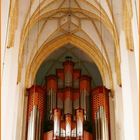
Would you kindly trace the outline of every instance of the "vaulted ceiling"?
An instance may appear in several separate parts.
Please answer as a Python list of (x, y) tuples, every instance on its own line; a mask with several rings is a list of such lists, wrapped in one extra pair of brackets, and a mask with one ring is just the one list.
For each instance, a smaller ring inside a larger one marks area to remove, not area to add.
[[(42, 0), (35, 1), (33, 0), (24, 2), (20, 4), (28, 3), (30, 5), (25, 7), (27, 9), (21, 9), (21, 12), (26, 11), (25, 16), (24, 24), (22, 32), (21, 41), (21, 49), (24, 45), (27, 40), (27, 47), (29, 46), (30, 50), (37, 50), (41, 46), (42, 46), (44, 42), (46, 43), (54, 39), (59, 36), (70, 34), (77, 36), (86, 40), (92, 44), (98, 47), (103, 54), (106, 60), (108, 61), (110, 56), (114, 55), (114, 46), (118, 47), (118, 40), (117, 29), (116, 25), (120, 24), (116, 24), (113, 13), (113, 9), (112, 5), (114, 0), (98, 0), (100, 1), (92, 0), (46, 0)], [(19, 22), (23, 21), (19, 17)], [(119, 56), (119, 51), (117, 50)]]
[[(118, 32), (119, 33), (122, 27), (123, 15), (122, 10), (125, 2), (130, 3), (131, 0), (125, 1), (127, 0), (23, 0), (11, 0), (12, 5), (11, 7), (13, 14), (11, 14), (13, 19), (12, 29), (18, 29), (18, 33), (20, 38), (19, 49), (19, 66), (21, 69), (25, 61), (28, 64), (30, 60), (32, 60), (38, 50), (46, 44), (53, 40), (62, 36), (75, 36), (87, 41), (92, 45), (97, 47), (97, 48), (103, 55), (107, 63), (110, 68), (115, 69), (115, 64), (119, 70), (120, 59), (119, 40)], [(14, 38), (13, 36), (10, 41), (13, 42)], [(9, 47), (13, 45), (9, 42)]]

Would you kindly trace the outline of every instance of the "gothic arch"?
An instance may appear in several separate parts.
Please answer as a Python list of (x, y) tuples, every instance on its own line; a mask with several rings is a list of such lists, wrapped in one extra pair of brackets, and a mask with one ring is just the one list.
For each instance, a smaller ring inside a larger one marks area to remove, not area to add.
[(97, 66), (101, 74), (102, 80), (103, 78), (104, 84), (105, 86), (113, 91), (113, 81), (111, 72), (111, 68), (110, 67), (107, 63), (102, 54), (97, 48), (97, 47), (90, 44), (86, 41), (76, 36), (72, 35), (63, 35), (65, 36), (61, 36), (53, 40), (46, 44), (45, 42), (40, 49), (38, 51), (34, 57), (29, 63), (26, 73), (25, 82), (26, 87), (30, 87), (33, 83), (37, 72), (39, 68), (42, 63), (51, 53), (69, 43), (80, 49), (90, 57), (94, 62)]

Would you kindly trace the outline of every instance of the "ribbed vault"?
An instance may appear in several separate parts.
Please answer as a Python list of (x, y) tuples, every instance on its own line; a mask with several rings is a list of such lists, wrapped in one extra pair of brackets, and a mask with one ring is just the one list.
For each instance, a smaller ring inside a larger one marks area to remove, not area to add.
[[(41, 66), (45, 60), (49, 58), (54, 52), (62, 48), (68, 44), (70, 44), (83, 52), (85, 55), (82, 56), (85, 61), (87, 55), (89, 57), (91, 62), (96, 64), (98, 70), (101, 76), (103, 83), (103, 85), (107, 87), (108, 89), (112, 89), (112, 96), (113, 94), (113, 81), (111, 71), (111, 69), (104, 58), (102, 53), (101, 53), (97, 47), (91, 44), (87, 41), (83, 39), (73, 35), (64, 35), (59, 37), (58, 37), (51, 41), (47, 43), (45, 43), (40, 47), (38, 51), (35, 55), (33, 54), (32, 54), (33, 56), (34, 57), (29, 60), (29, 64), (27, 66), (25, 81), (26, 86), (27, 88), (31, 86), (35, 81), (35, 78), (38, 71)], [(78, 53), (77, 56), (79, 55)], [(80, 54), (80, 51), (79, 52)]]
[[(86, 40), (91, 44), (97, 47), (103, 55), (109, 67), (114, 68), (114, 66), (116, 71), (118, 80), (118, 84), (121, 84), (120, 69), (120, 57), (119, 40), (118, 33), (121, 28), (122, 24), (122, 1), (120, 0), (116, 2), (115, 0), (56, 0), (27, 0), (25, 1), (19, 0), (12, 3), (16, 4), (14, 5), (18, 4), (19, 11), (18, 20), (18, 26), (22, 29), (20, 34), (19, 59), (19, 66), (18, 83), (21, 79), (21, 73), (23, 66), (24, 62), (28, 63), (33, 57), (41, 46), (45, 43), (47, 43), (56, 38), (65, 35), (74, 35), (78, 37), (82, 38)], [(116, 17), (115, 14), (120, 15)], [(116, 5), (119, 3), (119, 6)]]

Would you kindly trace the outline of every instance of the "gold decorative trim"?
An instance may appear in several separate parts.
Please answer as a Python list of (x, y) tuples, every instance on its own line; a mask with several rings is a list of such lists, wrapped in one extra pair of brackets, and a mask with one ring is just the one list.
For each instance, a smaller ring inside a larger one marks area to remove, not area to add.
[(14, 46), (15, 36), (15, 32), (17, 28), (18, 22), (18, 12), (19, 8), (18, 10), (19, 6), (18, 3), (19, 5), (19, 0), (15, 0), (15, 2), (13, 5), (11, 0), (10, 9), (10, 15), (9, 19), (10, 23), (9, 21), (9, 25), (8, 29), (9, 27), (8, 35), (7, 48), (10, 48)]
[(132, 13), (132, 4), (131, 0), (124, 0), (123, 3), (123, 28), (125, 32), (127, 47), (127, 49), (131, 51), (134, 51), (134, 45), (132, 31), (132, 23), (131, 22), (133, 14)]

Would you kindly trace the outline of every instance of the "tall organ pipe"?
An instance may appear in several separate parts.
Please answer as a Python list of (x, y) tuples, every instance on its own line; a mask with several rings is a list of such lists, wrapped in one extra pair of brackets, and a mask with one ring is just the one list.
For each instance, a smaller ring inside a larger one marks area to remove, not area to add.
[(80, 108), (80, 102), (79, 97), (80, 99), (80, 93), (79, 89), (73, 89), (73, 108), (75, 113), (75, 110)]
[(98, 111), (96, 115), (97, 125), (97, 129), (96, 127), (97, 131), (96, 129), (97, 133), (97, 140), (101, 140), (101, 125), (100, 120), (101, 122), (100, 117), (100, 112)]
[(79, 89), (79, 82), (81, 81), (79, 81), (81, 74), (81, 70), (79, 69), (74, 69), (73, 72), (73, 88), (75, 89)]
[(65, 117), (65, 127), (66, 125), (65, 129), (65, 133), (67, 134), (65, 134), (66, 138), (66, 140), (71, 139), (72, 127), (72, 115), (70, 114), (66, 114)]
[(64, 93), (62, 89), (58, 89), (57, 92), (57, 108), (61, 109), (62, 111), (63, 109), (63, 103), (64, 97)]
[(103, 106), (100, 106), (96, 114), (96, 119), (97, 123), (96, 128), (96, 140), (109, 140), (108, 130), (108, 126), (106, 122), (106, 114), (105, 114)]
[(83, 138), (84, 129), (83, 128), (84, 117), (84, 113), (83, 109), (80, 109), (80, 108), (76, 110), (76, 135), (78, 140), (82, 140)]
[[(79, 108), (80, 108), (80, 99), (79, 101), (80, 95), (79, 87), (80, 79), (79, 81), (81, 74), (81, 70), (79, 69), (74, 69), (73, 72), (73, 114), (75, 114), (75, 110)], [(74, 121), (76, 117), (74, 115), (73, 117)]]
[(91, 78), (89, 76), (85, 75), (83, 75), (82, 77), (81, 75), (80, 82), (80, 106), (83, 110), (84, 108), (84, 116), (85, 120), (88, 120), (89, 122), (90, 118), (90, 94), (91, 82)]
[(100, 108), (101, 118), (101, 123), (102, 129), (101, 127), (102, 131), (101, 129), (102, 135), (102, 139), (106, 140), (110, 140), (109, 139), (108, 127), (105, 111), (104, 113), (104, 109), (102, 105)]
[[(109, 90), (102, 86), (95, 88), (92, 90), (92, 118), (95, 128), (96, 134), (96, 138), (99, 139), (103, 138), (103, 140), (110, 140), (110, 121), (109, 104)], [(101, 137), (100, 135), (101, 132)]]
[(72, 114), (72, 89), (70, 88), (65, 88), (64, 91), (64, 114)]
[(39, 127), (40, 119), (39, 112), (37, 110), (36, 123), (36, 139), (40, 138), (39, 137), (39, 131), (40, 133)]
[(45, 102), (45, 96), (46, 98), (45, 91), (39, 86), (35, 85), (30, 88), (28, 89), (27, 90), (29, 94), (28, 101), (28, 127), (27, 140), (40, 140), (41, 138), (41, 128), (38, 126), (41, 125), (44, 119)]
[(56, 107), (57, 102), (56, 104), (57, 100), (56, 101), (57, 86), (57, 79), (55, 75), (51, 75), (46, 77), (46, 80), (47, 84), (46, 82), (47, 86), (47, 111), (48, 117), (47, 115), (48, 120), (52, 120), (53, 113), (53, 109), (57, 108)]
[(61, 110), (57, 108), (56, 109), (55, 108), (53, 112), (54, 124), (54, 130), (53, 134), (54, 132), (53, 139), (55, 140), (59, 139), (61, 130), (60, 127), (61, 114)]
[(58, 79), (58, 89), (60, 89), (64, 88), (64, 69), (56, 69), (56, 75)]
[(72, 87), (73, 78), (73, 74), (74, 62), (71, 61), (71, 57), (66, 57), (66, 61), (63, 63), (64, 69), (64, 75), (65, 79), (64, 82), (65, 84), (64, 83), (65, 87)]

